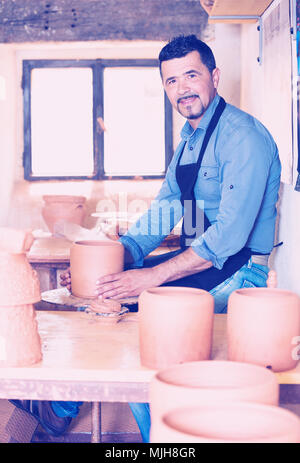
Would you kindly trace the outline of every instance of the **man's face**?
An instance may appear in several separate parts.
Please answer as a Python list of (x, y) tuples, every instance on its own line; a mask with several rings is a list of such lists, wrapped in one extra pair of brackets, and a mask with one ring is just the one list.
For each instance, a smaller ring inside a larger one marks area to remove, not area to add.
[(198, 51), (193, 51), (181, 58), (177, 58), (162, 62), (161, 69), (163, 85), (167, 95), (173, 107), (183, 116), (188, 119), (193, 128), (196, 128), (205, 111), (215, 96), (219, 80), (219, 69), (215, 68), (211, 74), (208, 69), (202, 62)]

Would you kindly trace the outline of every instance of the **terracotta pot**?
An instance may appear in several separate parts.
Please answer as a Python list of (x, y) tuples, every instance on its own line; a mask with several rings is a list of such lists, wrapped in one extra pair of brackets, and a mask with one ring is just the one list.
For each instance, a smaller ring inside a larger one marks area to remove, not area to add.
[(119, 242), (111, 240), (90, 241), (86, 240), (73, 243), (70, 249), (70, 265), (72, 292), (72, 295), (83, 298), (95, 298), (96, 282), (100, 277), (109, 274), (117, 273), (122, 271), (124, 267), (124, 246)]
[(178, 407), (195, 406), (204, 406), (209, 403), (223, 403), (243, 401), (261, 403), (272, 405), (278, 405), (279, 397), (279, 385), (275, 373), (260, 366), (244, 363), (225, 361), (209, 361), (205, 361), (184, 363), (158, 372), (150, 382), (150, 398), (151, 420), (152, 424), (161, 419), (162, 415)]
[(188, 407), (174, 410), (164, 415), (159, 424), (151, 427), (150, 439), (151, 443), (300, 443), (300, 420), (298, 416), (285, 409), (270, 405), (241, 402), (235, 403)]
[(54, 229), (55, 223), (62, 220), (80, 225), (84, 224), (83, 223), (85, 213), (85, 209), (84, 205), (86, 201), (86, 198), (82, 196), (62, 195), (44, 195), (43, 199), (45, 203), (42, 212), (42, 216), (47, 225), (49, 230), (53, 233)]
[(41, 300), (39, 279), (38, 278), (37, 273), (32, 267), (28, 261), (25, 253), (23, 254), (11, 254), (4, 252), (0, 252), (0, 283), (1, 305), (12, 305), (33, 304)]
[(229, 360), (252, 363), (271, 368), (275, 371), (281, 371), (294, 368), (298, 360), (294, 353), (295, 349), (295, 337), (300, 336), (300, 300), (299, 296), (289, 291), (267, 288), (244, 288), (233, 292), (229, 297), (227, 321), (228, 355)]
[(29, 304), (27, 305), (5, 306), (0, 306), (0, 367), (23, 367), (31, 365), (42, 360), (41, 343), (36, 318), (36, 314), (33, 305)]
[(139, 296), (138, 303), (140, 358), (142, 365), (154, 369), (161, 369), (175, 364), (192, 361), (209, 359), (211, 352), (214, 304), (214, 298), (206, 291), (194, 288), (174, 287), (157, 287), (145, 291)]

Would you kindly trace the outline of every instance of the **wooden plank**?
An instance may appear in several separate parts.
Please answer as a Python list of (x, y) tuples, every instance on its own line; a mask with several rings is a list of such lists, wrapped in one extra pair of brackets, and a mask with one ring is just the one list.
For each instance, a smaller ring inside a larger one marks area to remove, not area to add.
[(231, 19), (215, 19), (210, 17), (216, 16), (261, 16), (268, 7), (269, 7), (273, 0), (247, 0), (243, 1), (237, 0), (216, 0), (211, 10), (210, 14), (209, 23), (218, 23), (222, 22), (231, 23), (252, 23), (257, 21), (254, 19), (241, 19), (237, 20)]
[(272, 2), (274, 0), (242, 0), (244, 1), (236, 0), (215, 0), (214, 6), (211, 11), (211, 16), (236, 15), (256, 15), (261, 16), (263, 13)]
[(253, 23), (257, 22), (257, 19), (213, 19), (209, 18), (208, 21), (209, 24), (221, 23), (234, 24)]
[(0, 0), (0, 43), (20, 42), (51, 41), (79, 41), (102, 40), (168, 40), (176, 35), (193, 33), (199, 36), (207, 24), (207, 15), (201, 6), (199, 0), (153, 0), (149, 1), (133, 0), (51, 0), (43, 2), (39, 0), (33, 0), (25, 2), (21, 0)]

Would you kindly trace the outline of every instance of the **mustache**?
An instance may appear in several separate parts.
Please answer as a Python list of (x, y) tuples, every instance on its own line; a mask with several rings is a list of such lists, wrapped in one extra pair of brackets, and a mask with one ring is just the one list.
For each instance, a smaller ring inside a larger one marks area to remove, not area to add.
[(177, 100), (177, 104), (178, 104), (183, 100), (193, 97), (199, 98), (200, 97), (196, 94), (189, 94), (191, 95), (186, 95), (182, 97), (181, 97)]

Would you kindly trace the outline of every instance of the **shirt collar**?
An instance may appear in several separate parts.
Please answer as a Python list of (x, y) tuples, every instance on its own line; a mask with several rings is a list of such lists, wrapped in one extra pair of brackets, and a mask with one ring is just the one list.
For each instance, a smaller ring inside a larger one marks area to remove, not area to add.
[[(212, 117), (218, 103), (219, 103), (220, 97), (217, 93), (216, 95), (205, 112), (199, 123), (197, 128), (195, 130), (200, 129), (206, 130)], [(181, 136), (183, 140), (187, 140), (194, 132), (194, 130), (187, 120), (183, 127), (181, 131)]]

